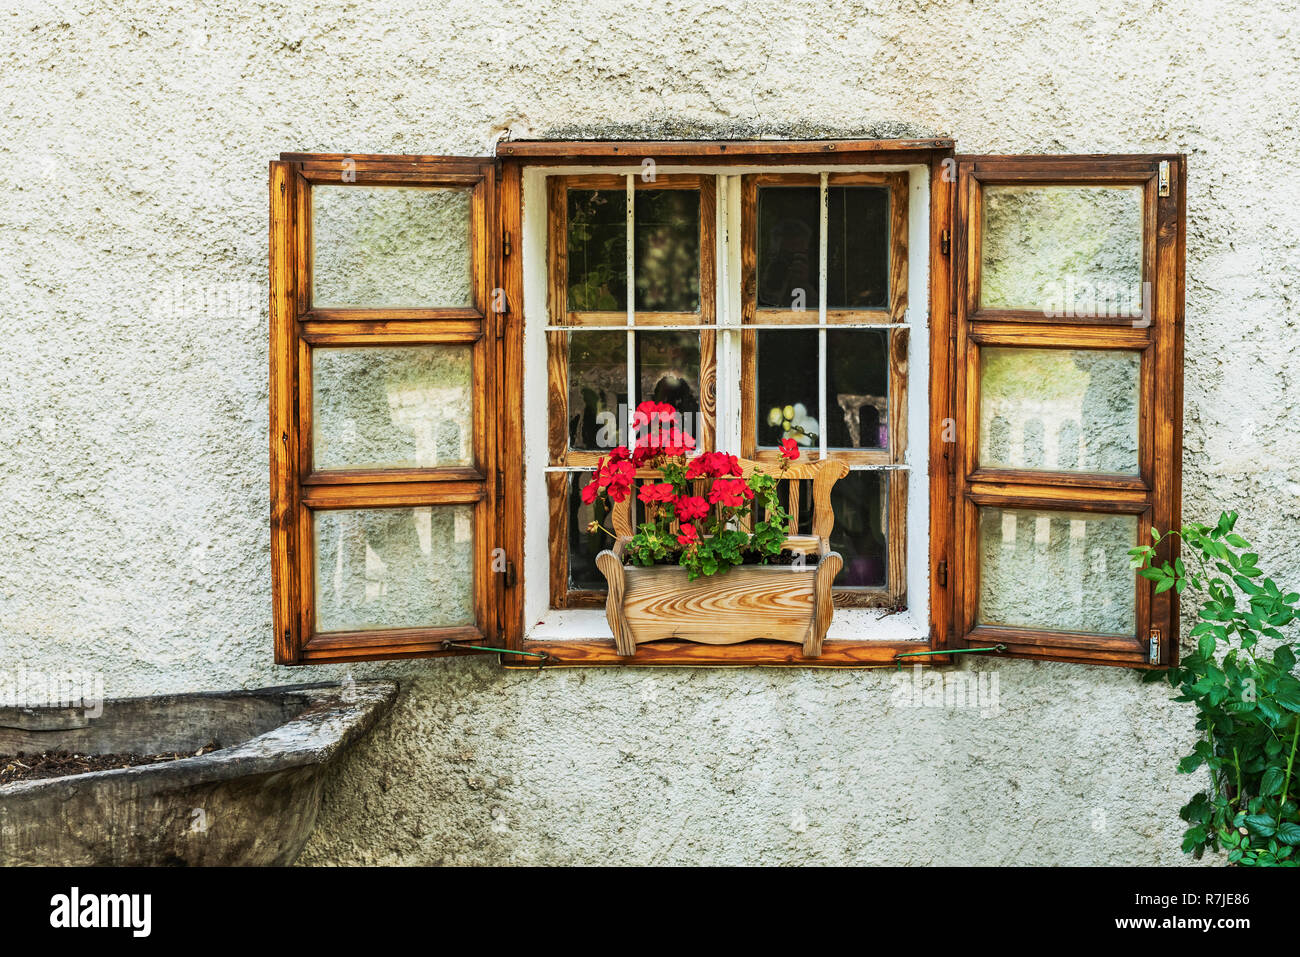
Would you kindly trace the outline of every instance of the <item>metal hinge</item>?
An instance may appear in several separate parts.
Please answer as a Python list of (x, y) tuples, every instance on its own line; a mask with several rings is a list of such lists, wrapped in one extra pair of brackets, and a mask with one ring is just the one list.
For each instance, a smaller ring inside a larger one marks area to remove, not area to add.
[(504, 488), (504, 474), (503, 470), (499, 469), (496, 472), (495, 482), (496, 488), (496, 495), (498, 499), (503, 496)]
[(1158, 197), (1169, 197), (1171, 188), (1170, 181), (1170, 164), (1168, 160), (1163, 160), (1159, 162), (1158, 173)]
[(940, 586), (946, 586), (948, 578), (948, 564), (946, 558), (938, 562), (936, 569), (936, 577), (937, 581)]
[(950, 243), (951, 237), (950, 230), (944, 229), (941, 233), (941, 253), (944, 255), (949, 255), (950, 251)]
[(1153, 665), (1160, 665), (1161, 652), (1160, 654), (1161, 638), (1161, 631), (1157, 628), (1152, 628), (1150, 632), (1149, 647), (1149, 663)]
[(505, 577), (504, 582), (506, 588), (513, 588), (517, 580), (515, 566), (512, 561), (507, 560), (504, 573)]
[(503, 233), (502, 252), (503, 258), (511, 256), (512, 245), (511, 238), (511, 234), (508, 230)]

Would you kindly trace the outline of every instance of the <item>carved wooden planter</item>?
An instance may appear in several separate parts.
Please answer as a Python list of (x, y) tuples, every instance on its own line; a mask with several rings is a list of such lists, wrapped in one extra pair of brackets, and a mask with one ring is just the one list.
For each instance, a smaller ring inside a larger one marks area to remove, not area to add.
[(819, 657), (833, 611), (831, 586), (843, 563), (840, 554), (830, 551), (825, 539), (811, 536), (796, 536), (786, 539), (786, 550), (819, 555), (819, 562), (801, 567), (786, 565), (744, 565), (690, 582), (686, 568), (668, 565), (645, 567), (624, 566), (622, 556), (627, 539), (619, 538), (613, 549), (600, 552), (596, 564), (608, 582), (606, 613), (619, 655), (633, 656), (639, 643), (672, 639), (719, 645), (762, 639), (800, 644), (805, 657)]

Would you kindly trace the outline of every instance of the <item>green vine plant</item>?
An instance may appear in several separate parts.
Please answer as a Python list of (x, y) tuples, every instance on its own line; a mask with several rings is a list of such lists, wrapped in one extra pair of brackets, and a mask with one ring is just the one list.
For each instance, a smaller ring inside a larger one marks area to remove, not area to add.
[[(1192, 524), (1162, 534), (1152, 529), (1153, 543), (1130, 550), (1133, 568), (1155, 583), (1156, 594), (1173, 589), (1197, 597), (1197, 623), (1189, 635), (1197, 641), (1196, 650), (1171, 669), (1143, 673), (1144, 681), (1166, 680), (1179, 691), (1174, 700), (1191, 703), (1196, 708), (1199, 737), (1191, 753), (1179, 760), (1179, 773), (1208, 769), (1209, 785), (1179, 811), (1188, 825), (1181, 849), (1199, 859), (1207, 849), (1227, 852), (1227, 863), (1245, 866), (1300, 866), (1296, 848), (1300, 843), (1300, 770), (1296, 763), (1300, 734), (1300, 679), (1296, 677), (1297, 645), (1293, 625), (1299, 615), (1300, 592), (1284, 592), (1258, 566), (1259, 556), (1234, 528), (1238, 514), (1225, 511), (1215, 525)], [(1171, 535), (1181, 540), (1186, 557), (1157, 564), (1156, 548)], [(1273, 648), (1270, 656), (1260, 646), (1261, 639), (1269, 639)]]

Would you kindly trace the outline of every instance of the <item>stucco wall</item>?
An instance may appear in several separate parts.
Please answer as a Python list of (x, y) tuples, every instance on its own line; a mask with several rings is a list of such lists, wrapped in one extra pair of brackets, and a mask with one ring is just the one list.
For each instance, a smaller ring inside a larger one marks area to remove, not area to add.
[[(1300, 180), (1295, 175), (1299, 18), (1295, 1), (1243, 4), (1007, 0), (1001, 3), (676, 2), (506, 5), (492, 0), (374, 5), (235, 2), (197, 14), (189, 4), (9, 1), (0, 15), (0, 83), (8, 122), (0, 142), (1, 382), (0, 668), (102, 670), (108, 695), (251, 686), (342, 677), (344, 668), (294, 670), (272, 667), (267, 482), (266, 162), (282, 150), (483, 154), (496, 135), (954, 134), (964, 152), (1186, 152), (1190, 154), (1186, 400), (1185, 515), (1210, 515), (1230, 504), (1281, 580), (1299, 582), (1300, 428), (1295, 421)], [(1065, 665), (978, 663), (997, 677), (999, 710), (914, 706), (888, 672), (735, 670), (503, 672), (484, 660), (354, 667), (353, 675), (394, 674), (407, 684), (397, 710), (337, 774), (304, 862), (1179, 862), (1177, 808), (1194, 784), (1172, 772), (1192, 723), (1163, 690), (1118, 671)]]

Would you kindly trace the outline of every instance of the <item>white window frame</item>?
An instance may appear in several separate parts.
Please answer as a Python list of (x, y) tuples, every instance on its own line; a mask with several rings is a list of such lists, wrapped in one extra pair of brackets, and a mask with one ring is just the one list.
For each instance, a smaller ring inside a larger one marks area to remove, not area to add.
[[(716, 448), (738, 454), (741, 440), (741, 176), (752, 173), (906, 172), (908, 176), (908, 301), (903, 325), (908, 328), (908, 434), (915, 437), (929, 436), (929, 385), (930, 171), (926, 165), (809, 166), (805, 165), (746, 167), (658, 166), (657, 174), (713, 175), (717, 182), (717, 337)], [(522, 239), (524, 310), (524, 594), (525, 638), (529, 640), (613, 640), (603, 609), (550, 609), (549, 502), (545, 477), (548, 466), (548, 398), (546, 326), (560, 324), (549, 315), (547, 296), (547, 177), (601, 174), (642, 175), (641, 166), (526, 167), (523, 171)], [(874, 608), (836, 608), (827, 640), (925, 641), (929, 640), (930, 542), (929, 442), (912, 440), (905, 451), (903, 465), (858, 467), (862, 470), (906, 469), (909, 473), (906, 546), (907, 608), (900, 612)], [(816, 325), (825, 330), (825, 299), (822, 295)], [(824, 392), (825, 359), (824, 342), (818, 375)]]

